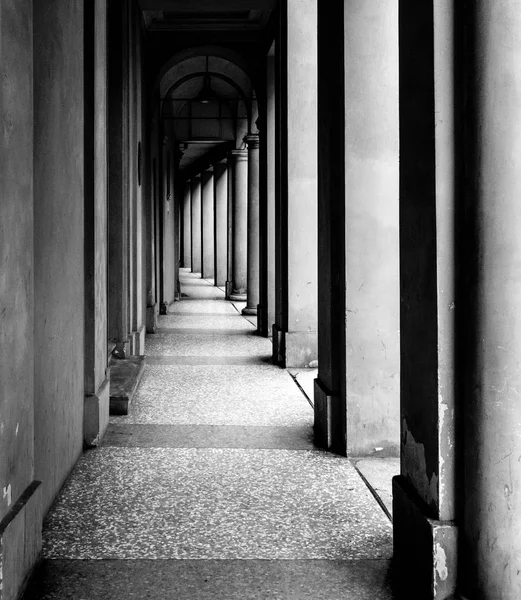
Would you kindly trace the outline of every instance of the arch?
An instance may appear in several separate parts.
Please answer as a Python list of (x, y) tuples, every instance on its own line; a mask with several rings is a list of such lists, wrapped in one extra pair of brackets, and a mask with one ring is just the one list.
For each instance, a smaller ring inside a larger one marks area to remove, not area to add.
[(250, 67), (245, 59), (238, 53), (230, 49), (215, 45), (207, 45), (203, 46), (196, 46), (184, 49), (173, 55), (163, 66), (160, 70), (154, 85), (154, 89), (160, 90), (162, 82), (167, 74), (179, 64), (189, 59), (204, 56), (212, 56), (226, 60), (235, 65), (247, 76), (250, 82), (253, 82), (253, 79)]

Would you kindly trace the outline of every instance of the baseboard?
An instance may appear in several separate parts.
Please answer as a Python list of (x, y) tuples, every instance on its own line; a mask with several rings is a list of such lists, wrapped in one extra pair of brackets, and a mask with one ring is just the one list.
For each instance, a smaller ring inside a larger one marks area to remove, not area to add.
[(157, 314), (158, 312), (156, 303), (146, 307), (146, 333), (155, 333), (157, 329)]
[(144, 356), (134, 356), (123, 360), (115, 360), (111, 363), (110, 370), (110, 415), (124, 415), (128, 414), (128, 410), (143, 373), (145, 364), (145, 360)]
[(317, 332), (290, 332), (279, 329), (278, 325), (273, 325), (273, 363), (285, 368), (316, 368), (318, 365), (318, 336)]
[(86, 448), (95, 447), (100, 445), (108, 425), (109, 419), (110, 391), (110, 380), (108, 376), (99, 387), (95, 394), (85, 396), (84, 405), (84, 441)]
[(0, 600), (17, 600), (23, 592), (28, 580), (39, 560), (42, 547), (42, 501), (41, 482), (33, 481), (25, 490), (0, 523)]

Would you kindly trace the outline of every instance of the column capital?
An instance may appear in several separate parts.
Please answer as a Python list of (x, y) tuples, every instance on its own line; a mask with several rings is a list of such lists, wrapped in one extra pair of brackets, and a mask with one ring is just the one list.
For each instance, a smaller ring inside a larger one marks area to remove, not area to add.
[(250, 133), (243, 138), (244, 142), (248, 145), (248, 149), (258, 149), (259, 147), (259, 134), (255, 133)]
[(211, 173), (212, 173), (214, 169), (214, 165), (209, 165), (204, 171), (204, 173), (210, 172)]
[(247, 161), (248, 157), (248, 153), (246, 149), (234, 149), (236, 150), (231, 150), (228, 155), (229, 160), (237, 162), (243, 161)]

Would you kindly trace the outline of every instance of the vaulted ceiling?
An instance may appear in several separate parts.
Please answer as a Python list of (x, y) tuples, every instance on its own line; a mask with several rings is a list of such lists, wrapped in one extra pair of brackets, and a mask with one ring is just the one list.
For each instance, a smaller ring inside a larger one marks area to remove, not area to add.
[[(251, 104), (255, 95), (250, 77), (240, 65), (240, 61), (230, 60), (218, 53), (207, 51), (178, 60), (165, 72), (161, 74), (160, 96), (165, 108), (164, 116), (179, 122), (175, 134), (183, 153), (180, 165), (182, 170), (187, 169), (207, 154), (215, 151), (218, 146), (231, 143), (229, 135), (221, 135), (222, 139), (202, 134), (201, 127), (187, 129), (181, 121), (187, 119), (186, 113), (193, 114), (183, 107), (200, 93), (205, 83), (205, 77), (209, 80), (212, 90), (232, 111), (240, 141), (248, 129), (249, 123), (255, 123), (257, 107)], [(232, 41), (246, 38), (251, 43), (261, 39), (278, 0), (139, 0), (150, 44), (161, 44), (168, 49), (168, 33), (172, 33), (173, 43), (186, 48), (203, 44), (212, 44), (216, 40)], [(219, 115), (225, 107), (221, 106)]]

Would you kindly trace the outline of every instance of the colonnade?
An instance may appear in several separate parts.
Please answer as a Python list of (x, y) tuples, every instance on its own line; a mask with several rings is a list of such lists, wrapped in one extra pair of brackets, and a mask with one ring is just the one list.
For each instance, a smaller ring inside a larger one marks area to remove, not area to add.
[(248, 302), (243, 314), (256, 315), (259, 296), (259, 133), (250, 133), (243, 139), (247, 149), (235, 149), (186, 181), (183, 188), (182, 206), (183, 222), (183, 266), (213, 282), (216, 286), (225, 288), (227, 300)]
[[(401, 457), (401, 470), (393, 483), (394, 555), (397, 584), (404, 598), (520, 598), (521, 538), (521, 418), (519, 357), (521, 350), (519, 203), (521, 160), (520, 110), (521, 12), (514, 2), (497, 11), (493, 2), (482, 0), (473, 8), (456, 9), (449, 1), (382, 3), (377, 0), (319, 4), (290, 0), (279, 6), (279, 30), (266, 61), (266, 103), (260, 141), (259, 210), (248, 177), (255, 169), (253, 144), (229, 154), (227, 297), (247, 301), (247, 311), (257, 311), (261, 334), (273, 333), (274, 361), (285, 366), (309, 366), (318, 356), (318, 374), (315, 384), (315, 436), (320, 446), (348, 456), (375, 455), (382, 449)], [(192, 231), (191, 266), (197, 272), (200, 241), (194, 244), (194, 227), (199, 230), (197, 183), (191, 182)], [(313, 63), (313, 41), (318, 21), (317, 63)], [(318, 100), (309, 92), (316, 84)]]

